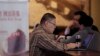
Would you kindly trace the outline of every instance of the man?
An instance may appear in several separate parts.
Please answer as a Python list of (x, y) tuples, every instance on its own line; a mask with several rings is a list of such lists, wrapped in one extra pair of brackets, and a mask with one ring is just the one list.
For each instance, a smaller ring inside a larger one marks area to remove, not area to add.
[(77, 45), (73, 43), (67, 44), (60, 43), (55, 41), (54, 39), (54, 35), (52, 34), (54, 30), (56, 27), (56, 19), (54, 15), (50, 13), (45, 13), (47, 14), (44, 14), (40, 22), (40, 26), (39, 24), (38, 27), (37, 26), (33, 32), (33, 35), (30, 41), (30, 50), (29, 48), (30, 52), (30, 55), (28, 56), (53, 56), (54, 54), (55, 53), (51, 54), (53, 52), (54, 52), (66, 50), (71, 48), (75, 48), (76, 46)]
[[(65, 40), (66, 43), (71, 43), (76, 41), (76, 36), (79, 35), (80, 35), (81, 39), (81, 43), (82, 42), (87, 38), (90, 33), (94, 33), (94, 32), (91, 28), (91, 27), (93, 23), (93, 19), (89, 16), (84, 16), (86, 17), (80, 17), (79, 21), (78, 21), (80, 25), (80, 30), (72, 36), (73, 37), (68, 40)], [(84, 45), (83, 42), (82, 45)]]
[(75, 12), (72, 20), (70, 20), (70, 23), (65, 30), (64, 34), (68, 36), (72, 36), (73, 35), (77, 32), (79, 31), (79, 24), (78, 19), (79, 21), (80, 17), (85, 17), (86, 15), (86, 13), (82, 11), (79, 11)]

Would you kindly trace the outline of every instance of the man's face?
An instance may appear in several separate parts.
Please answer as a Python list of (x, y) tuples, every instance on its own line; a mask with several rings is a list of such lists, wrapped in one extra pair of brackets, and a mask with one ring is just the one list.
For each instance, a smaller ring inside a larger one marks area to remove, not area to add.
[(53, 33), (54, 29), (55, 31), (56, 25), (56, 20), (54, 18), (53, 20), (47, 21), (46, 22), (46, 26), (47, 30), (49, 33)]
[(75, 26), (75, 27), (79, 27), (79, 23), (78, 20), (80, 19), (80, 15), (74, 15), (74, 20), (73, 18)]

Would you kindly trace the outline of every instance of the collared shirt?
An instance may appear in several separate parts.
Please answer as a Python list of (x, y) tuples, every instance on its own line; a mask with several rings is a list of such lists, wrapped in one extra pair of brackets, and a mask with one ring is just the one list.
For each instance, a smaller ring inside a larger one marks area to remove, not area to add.
[[(38, 26), (37, 29), (34, 30), (33, 35), (30, 41), (30, 49), (29, 50), (30, 50), (30, 56), (47, 56), (49, 54), (49, 51), (54, 51), (55, 53), (56, 51), (63, 51), (64, 49), (67, 49), (67, 47), (62, 43), (57, 42), (54, 40), (54, 35), (53, 34), (46, 33), (46, 31), (45, 32), (42, 26)], [(52, 55), (49, 55), (49, 56), (52, 56)], [(48, 51), (48, 50), (50, 50)]]

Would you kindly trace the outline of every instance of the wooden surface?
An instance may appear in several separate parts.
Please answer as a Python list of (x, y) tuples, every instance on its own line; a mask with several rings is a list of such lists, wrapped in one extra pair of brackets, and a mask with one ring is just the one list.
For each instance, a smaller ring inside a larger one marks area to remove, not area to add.
[(100, 52), (94, 51), (67, 51), (65, 52), (73, 56), (100, 56)]

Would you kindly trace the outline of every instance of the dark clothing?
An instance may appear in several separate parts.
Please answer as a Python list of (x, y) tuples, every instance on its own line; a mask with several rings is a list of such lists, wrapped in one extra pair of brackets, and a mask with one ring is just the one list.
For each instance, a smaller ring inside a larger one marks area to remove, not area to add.
[(70, 28), (70, 33), (66, 36), (71, 36), (75, 34), (75, 33), (79, 31), (79, 28), (72, 28), (71, 30)]

